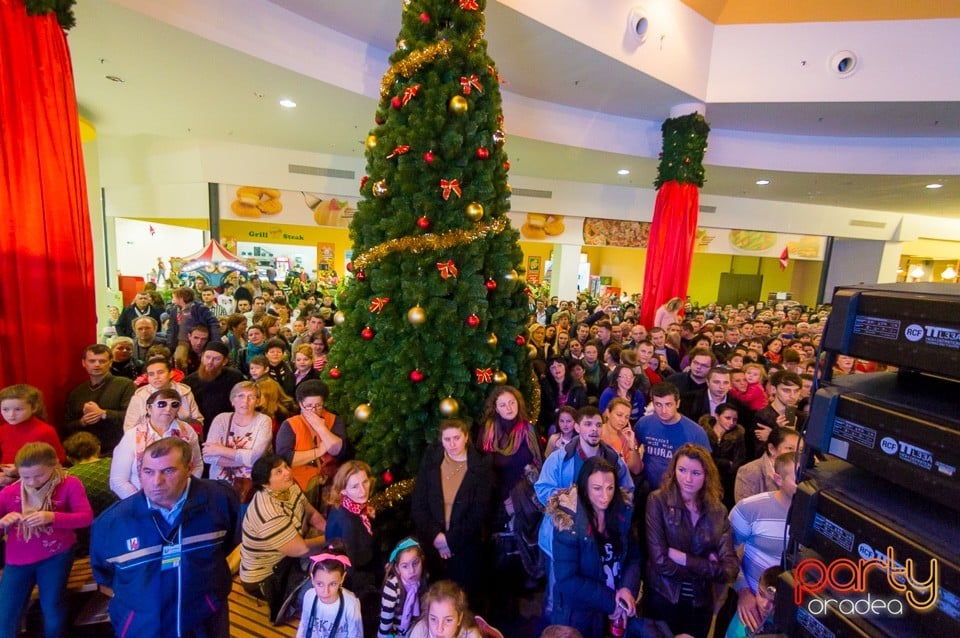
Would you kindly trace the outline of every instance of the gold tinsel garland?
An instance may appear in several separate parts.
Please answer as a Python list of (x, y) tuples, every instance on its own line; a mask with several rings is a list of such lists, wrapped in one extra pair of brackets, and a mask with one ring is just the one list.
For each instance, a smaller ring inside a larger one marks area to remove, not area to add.
[(530, 389), (531, 395), (528, 408), (528, 414), (532, 422), (536, 423), (539, 417), (541, 406), (541, 388), (535, 372), (531, 366), (530, 373)]
[[(450, 54), (452, 46), (448, 40), (443, 40), (412, 52), (403, 59), (393, 64), (382, 78), (380, 93), (384, 98), (390, 95), (398, 74), (406, 78), (410, 78), (425, 65), (431, 63), (439, 57), (444, 57)], [(470, 51), (482, 42), (485, 26), (485, 16), (481, 16), (481, 24), (468, 45)]]
[(411, 495), (414, 489), (415, 479), (410, 478), (392, 484), (382, 491), (377, 493), (370, 498), (370, 504), (377, 512), (393, 509)]
[(471, 230), (458, 230), (440, 234), (427, 234), (415, 237), (411, 236), (397, 238), (382, 243), (374, 247), (354, 258), (352, 264), (354, 271), (363, 269), (395, 252), (407, 251), (417, 253), (427, 250), (442, 250), (473, 242), (482, 238), (489, 233), (500, 234), (507, 226), (507, 219), (502, 217), (487, 225), (479, 226)]

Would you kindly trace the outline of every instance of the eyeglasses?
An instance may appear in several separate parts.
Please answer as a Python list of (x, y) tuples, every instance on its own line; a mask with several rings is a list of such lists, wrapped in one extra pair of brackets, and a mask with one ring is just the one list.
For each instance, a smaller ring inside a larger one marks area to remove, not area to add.
[(306, 410), (315, 411), (323, 408), (323, 403), (310, 404), (312, 405), (305, 404), (301, 404), (301, 409)]
[(181, 405), (181, 401), (170, 401), (170, 402), (163, 400), (159, 400), (153, 404), (158, 408), (162, 409), (167, 407), (168, 405), (174, 409), (178, 409)]

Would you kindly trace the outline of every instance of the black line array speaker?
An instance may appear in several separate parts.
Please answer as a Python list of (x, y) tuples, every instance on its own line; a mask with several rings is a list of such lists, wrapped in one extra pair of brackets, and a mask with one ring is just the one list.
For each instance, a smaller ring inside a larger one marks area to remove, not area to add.
[(837, 288), (821, 345), (829, 363), (840, 353), (897, 367), (897, 371), (832, 377), (828, 367), (804, 428), (804, 472), (791, 508), (787, 567), (777, 591), (776, 619), (788, 635), (822, 638), (868, 637), (926, 638), (960, 635), (960, 286), (899, 284)]

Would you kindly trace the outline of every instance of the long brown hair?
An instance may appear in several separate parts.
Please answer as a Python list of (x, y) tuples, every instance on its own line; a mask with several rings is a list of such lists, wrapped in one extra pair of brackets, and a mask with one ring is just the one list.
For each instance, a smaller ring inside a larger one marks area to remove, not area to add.
[(682, 504), (682, 496), (676, 480), (676, 469), (679, 458), (684, 457), (700, 462), (705, 474), (704, 484), (697, 496), (698, 511), (702, 512), (722, 506), (722, 489), (720, 481), (719, 472), (710, 452), (704, 447), (690, 443), (685, 443), (674, 452), (668, 469), (664, 475), (660, 488), (677, 504)]
[(518, 413), (517, 420), (529, 422), (530, 418), (526, 410), (525, 402), (521, 393), (515, 387), (508, 385), (504, 385), (495, 388), (490, 394), (485, 402), (481, 422), (484, 424), (491, 421), (497, 417), (496, 404), (497, 399), (503, 394), (510, 393), (514, 396), (518, 404)]
[[(522, 395), (517, 389), (511, 386), (505, 385), (496, 388), (492, 391), (486, 402), (477, 441), (478, 448), (485, 452), (495, 452), (506, 455), (513, 455), (520, 449), (521, 443), (525, 440), (538, 468), (542, 461), (542, 455), (536, 435), (527, 413)], [(518, 412), (515, 423), (503, 425), (510, 428), (509, 432), (500, 431), (498, 424), (500, 420), (496, 408), (497, 399), (508, 392), (516, 399), (518, 406)], [(505, 447), (501, 448), (500, 437), (508, 433), (510, 437)]]

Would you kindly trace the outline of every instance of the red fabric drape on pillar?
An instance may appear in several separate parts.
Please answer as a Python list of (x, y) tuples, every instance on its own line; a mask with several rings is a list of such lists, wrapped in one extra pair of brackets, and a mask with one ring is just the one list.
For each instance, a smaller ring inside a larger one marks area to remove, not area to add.
[(687, 293), (698, 220), (699, 202), (699, 189), (697, 184), (670, 181), (663, 184), (658, 191), (648, 243), (642, 299), (640, 320), (648, 329), (652, 327), (657, 310), (662, 304), (674, 297), (685, 299)]
[(0, 354), (0, 386), (26, 382), (42, 390), (51, 424), (59, 427), (66, 393), (85, 377), (80, 362), (84, 346), (95, 341), (96, 327), (91, 231), (73, 76), (66, 38), (54, 15), (28, 16), (22, 0), (0, 0), (0, 205)]

